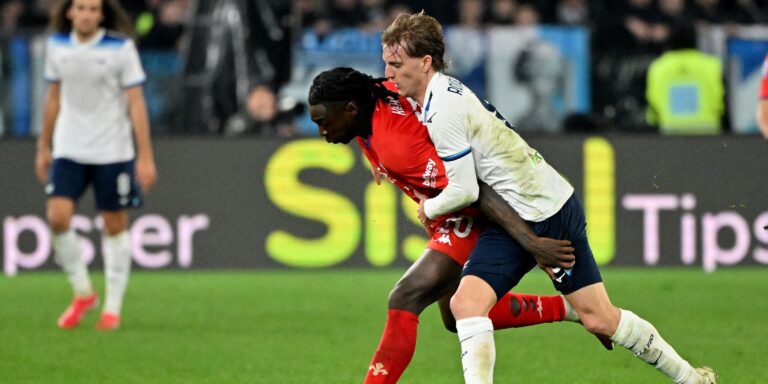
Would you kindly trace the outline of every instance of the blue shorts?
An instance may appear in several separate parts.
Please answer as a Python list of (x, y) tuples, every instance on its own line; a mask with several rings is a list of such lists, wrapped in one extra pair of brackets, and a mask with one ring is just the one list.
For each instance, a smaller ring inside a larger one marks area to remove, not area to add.
[[(492, 287), (498, 299), (515, 287), (525, 274), (537, 265), (532, 255), (527, 252), (503, 229), (495, 223), (490, 223), (481, 235), (463, 271), (462, 276), (473, 275), (483, 279)], [(585, 215), (582, 206), (574, 194), (555, 215), (539, 223), (527, 222), (534, 233), (541, 237), (570, 240), (575, 251), (575, 263), (566, 282), (558, 288), (562, 294), (569, 294), (581, 288), (603, 281), (601, 277), (587, 239)]]
[(93, 186), (97, 209), (101, 211), (118, 211), (130, 208), (140, 207), (142, 203), (141, 193), (135, 179), (134, 161), (95, 165), (89, 164), (83, 164), (64, 158), (56, 158), (53, 162), (45, 192), (49, 197), (56, 196), (62, 196), (78, 201), (89, 184), (93, 183)]

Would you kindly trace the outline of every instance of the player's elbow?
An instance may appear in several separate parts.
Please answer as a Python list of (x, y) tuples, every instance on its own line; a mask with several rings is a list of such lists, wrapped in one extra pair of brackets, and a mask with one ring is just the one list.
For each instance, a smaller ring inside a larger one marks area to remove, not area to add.
[(468, 206), (472, 204), (478, 200), (480, 191), (479, 185), (476, 183), (472, 183), (466, 187), (463, 196), (463, 206)]

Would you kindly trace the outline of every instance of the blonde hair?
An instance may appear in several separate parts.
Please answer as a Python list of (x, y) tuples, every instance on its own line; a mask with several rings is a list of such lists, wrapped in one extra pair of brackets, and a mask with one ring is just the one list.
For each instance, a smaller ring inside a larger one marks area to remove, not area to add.
[(444, 58), (445, 46), (442, 27), (438, 21), (433, 17), (428, 15), (423, 11), (412, 15), (406, 14), (398, 16), (386, 29), (382, 35), (382, 43), (387, 46), (399, 45), (403, 47), (407, 55), (413, 57), (422, 57), (428, 55), (432, 57), (432, 67), (437, 71), (443, 71), (446, 66)]

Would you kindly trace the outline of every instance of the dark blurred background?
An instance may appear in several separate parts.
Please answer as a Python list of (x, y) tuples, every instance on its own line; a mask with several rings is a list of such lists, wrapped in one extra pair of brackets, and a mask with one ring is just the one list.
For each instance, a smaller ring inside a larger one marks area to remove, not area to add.
[[(312, 77), (320, 71), (338, 65), (352, 66), (381, 77), (380, 32), (400, 13), (424, 10), (445, 25), (449, 70), (483, 97), (489, 99), (520, 131), (534, 133), (606, 132), (659, 133), (659, 122), (649, 118), (649, 94), (648, 69), (653, 62), (674, 48), (675, 27), (690, 26), (695, 33), (693, 50), (717, 58), (722, 65), (721, 84), (724, 96), (713, 96), (722, 108), (718, 133), (757, 135), (754, 115), (762, 61), (768, 51), (768, 0), (545, 0), (539, 1), (505, 0), (402, 1), (368, 0), (289, 1), (273, 0), (121, 0), (135, 22), (143, 65), (148, 77), (145, 89), (154, 135), (213, 135), (231, 137), (252, 136), (286, 138), (315, 135), (314, 127), (306, 116), (305, 95)], [(0, 137), (34, 137), (39, 130), (41, 101), (45, 86), (41, 73), (49, 13), (57, 0), (0, 0)]]

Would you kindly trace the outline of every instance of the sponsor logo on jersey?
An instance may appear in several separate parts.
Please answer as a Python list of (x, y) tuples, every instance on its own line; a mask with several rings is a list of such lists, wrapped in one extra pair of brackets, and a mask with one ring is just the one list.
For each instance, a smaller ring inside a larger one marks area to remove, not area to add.
[(404, 109), (398, 99), (392, 98), (390, 98), (388, 104), (390, 109), (393, 114), (404, 116), (406, 115)]
[(450, 236), (447, 234), (442, 234), (437, 240), (438, 243), (449, 244), (447, 245), (452, 246), (451, 239), (450, 241)]
[(528, 154), (528, 155), (533, 163), (534, 165), (538, 165), (543, 159), (543, 157), (536, 151), (534, 151)]
[(438, 169), (435, 161), (430, 158), (427, 163), (425, 169), (422, 176), (423, 178), (423, 185), (432, 188), (436, 187), (436, 180)]

